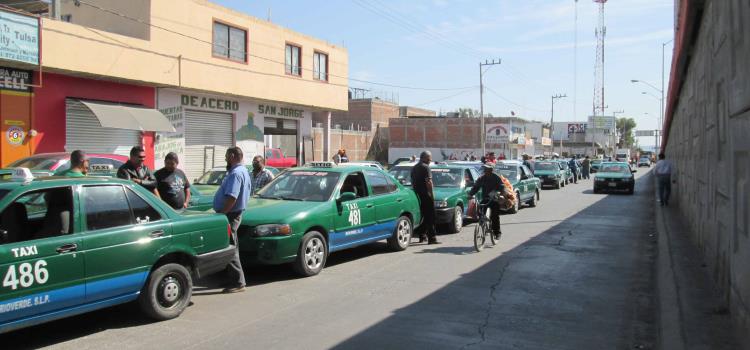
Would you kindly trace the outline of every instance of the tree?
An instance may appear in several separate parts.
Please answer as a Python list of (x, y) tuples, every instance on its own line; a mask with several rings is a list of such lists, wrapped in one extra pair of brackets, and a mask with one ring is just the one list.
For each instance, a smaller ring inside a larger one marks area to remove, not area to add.
[(624, 148), (628, 148), (634, 144), (635, 140), (633, 132), (636, 127), (636, 121), (632, 118), (622, 117), (624, 118), (616, 118), (616, 126), (618, 133), (620, 136), (619, 142), (620, 147)]
[[(459, 108), (456, 113), (458, 113), (459, 118), (480, 118), (481, 115), (479, 111), (471, 108)], [(485, 113), (485, 117), (492, 117), (494, 116), (490, 113)]]

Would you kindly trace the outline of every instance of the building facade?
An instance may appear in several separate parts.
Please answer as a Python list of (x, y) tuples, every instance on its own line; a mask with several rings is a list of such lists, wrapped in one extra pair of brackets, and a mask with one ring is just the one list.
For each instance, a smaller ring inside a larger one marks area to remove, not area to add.
[(750, 144), (747, 134), (750, 128), (750, 55), (750, 2), (743, 0), (713, 0), (691, 1), (676, 1), (677, 14), (675, 44), (669, 88), (662, 149), (675, 164), (677, 181), (674, 201), (690, 230), (684, 233), (702, 250), (707, 267), (723, 297), (724, 305), (735, 321), (738, 334), (744, 343), (744, 348), (750, 347), (750, 182)]

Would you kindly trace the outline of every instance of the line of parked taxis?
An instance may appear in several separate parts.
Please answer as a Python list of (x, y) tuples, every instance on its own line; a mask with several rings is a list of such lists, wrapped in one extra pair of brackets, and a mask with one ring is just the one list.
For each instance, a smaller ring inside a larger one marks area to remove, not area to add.
[[(0, 333), (114, 305), (133, 302), (152, 318), (162, 321), (176, 317), (190, 304), (193, 280), (223, 270), (234, 253), (226, 216), (211, 212), (210, 202), (224, 175), (222, 168), (213, 169), (197, 180), (191, 189), (193, 198), (189, 210), (176, 211), (137, 184), (107, 176), (69, 178), (41, 175), (35, 178), (28, 168), (14, 168), (0, 182)], [(408, 249), (413, 233), (421, 221), (418, 201), (408, 181), (413, 163), (403, 163), (386, 170), (366, 164), (338, 166), (327, 162), (286, 169), (251, 198), (238, 233), (243, 264), (290, 264), (301, 276), (314, 276), (322, 270), (330, 253), (383, 240), (392, 251)], [(454, 162), (432, 166), (437, 216), (441, 231), (455, 233), (460, 230), (475, 204), (467, 194), (480, 174), (481, 162)], [(553, 188), (570, 180), (561, 165), (551, 174), (542, 173), (537, 161), (537, 176), (519, 161), (503, 161), (496, 164), (496, 170), (510, 180), (520, 201), (507, 212), (516, 213), (524, 204), (534, 208), (540, 198), (540, 190), (553, 178)]]

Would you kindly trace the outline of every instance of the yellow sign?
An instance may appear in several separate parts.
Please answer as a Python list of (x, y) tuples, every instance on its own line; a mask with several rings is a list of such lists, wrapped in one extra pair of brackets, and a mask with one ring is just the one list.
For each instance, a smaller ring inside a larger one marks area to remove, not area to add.
[(25, 124), (25, 122), (24, 121), (16, 120), (5, 120), (5, 124), (7, 125), (16, 126), (24, 126)]

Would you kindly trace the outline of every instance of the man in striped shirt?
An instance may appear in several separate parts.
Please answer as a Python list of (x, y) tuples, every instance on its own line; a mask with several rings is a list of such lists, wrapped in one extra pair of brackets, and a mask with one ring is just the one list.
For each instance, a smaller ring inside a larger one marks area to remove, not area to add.
[(252, 165), (253, 169), (251, 175), (251, 193), (255, 193), (265, 186), (265, 185), (271, 181), (274, 177), (270, 170), (265, 169), (265, 162), (263, 157), (258, 155), (253, 158)]

